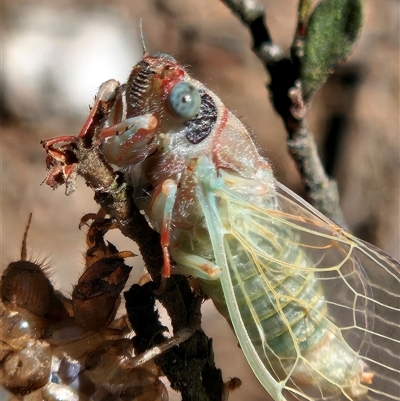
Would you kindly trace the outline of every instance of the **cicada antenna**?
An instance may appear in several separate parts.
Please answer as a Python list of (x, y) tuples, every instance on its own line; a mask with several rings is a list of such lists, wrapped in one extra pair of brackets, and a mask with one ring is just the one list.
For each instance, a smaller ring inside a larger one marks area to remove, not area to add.
[(144, 39), (143, 28), (143, 20), (141, 17), (140, 22), (140, 36), (142, 45), (143, 53), (143, 57), (147, 55), (148, 54), (146, 48)]
[(24, 235), (23, 238), (21, 250), (21, 260), (25, 261), (26, 259), (27, 261), (27, 239), (28, 233), (30, 226), (32, 218), (32, 213), (30, 213), (27, 225), (25, 229)]

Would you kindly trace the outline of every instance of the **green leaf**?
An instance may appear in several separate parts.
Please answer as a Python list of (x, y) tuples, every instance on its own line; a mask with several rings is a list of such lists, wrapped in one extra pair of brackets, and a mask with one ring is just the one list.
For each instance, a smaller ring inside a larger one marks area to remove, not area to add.
[(315, 8), (309, 20), (305, 40), (304, 49), (304, 53), (301, 64), (300, 77), (302, 81), (302, 88), (304, 100), (308, 100), (312, 95), (327, 79), (334, 68), (350, 54), (354, 43), (358, 36), (362, 23), (362, 0), (322, 0)]

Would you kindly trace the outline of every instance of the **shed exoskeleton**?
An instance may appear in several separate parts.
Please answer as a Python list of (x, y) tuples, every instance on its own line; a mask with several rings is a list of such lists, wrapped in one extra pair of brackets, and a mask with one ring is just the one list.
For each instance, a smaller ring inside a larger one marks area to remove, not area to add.
[(86, 268), (69, 298), (54, 289), (43, 263), (31, 261), (27, 258), (26, 241), (30, 220), (25, 231), (20, 260), (9, 264), (1, 276), (0, 327), (0, 383), (11, 395), (11, 400), (83, 401), (87, 400), (168, 401), (167, 390), (159, 378), (161, 372), (152, 359), (154, 351), (150, 349), (145, 355), (135, 355), (126, 316), (115, 319), (121, 293), (132, 268), (124, 263), (124, 258), (134, 256), (131, 251), (120, 252), (110, 243), (106, 244), (103, 237), (112, 226), (109, 220), (93, 215), (84, 216), (83, 221), (94, 218), (87, 235)]

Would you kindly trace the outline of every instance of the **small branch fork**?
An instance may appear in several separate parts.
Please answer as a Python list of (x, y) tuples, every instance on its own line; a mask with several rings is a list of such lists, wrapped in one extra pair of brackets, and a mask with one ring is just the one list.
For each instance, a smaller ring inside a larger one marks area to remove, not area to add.
[(342, 227), (347, 228), (339, 203), (339, 197), (336, 181), (328, 177), (318, 154), (316, 144), (312, 135), (308, 130), (304, 119), (310, 103), (310, 99), (304, 100), (302, 96), (299, 78), (300, 62), (306, 28), (307, 11), (310, 7), (310, 0), (299, 0), (299, 19), (294, 41), (291, 50), (291, 58), (285, 57), (282, 50), (273, 42), (269, 31), (265, 23), (265, 14), (264, 7), (258, 4), (256, 0), (221, 0), (250, 30), (253, 40), (253, 50), (263, 64), (270, 76), (269, 90), (275, 110), (281, 117), (288, 133), (287, 146), (290, 153), (295, 161), (300, 172), (308, 195), (315, 207)]

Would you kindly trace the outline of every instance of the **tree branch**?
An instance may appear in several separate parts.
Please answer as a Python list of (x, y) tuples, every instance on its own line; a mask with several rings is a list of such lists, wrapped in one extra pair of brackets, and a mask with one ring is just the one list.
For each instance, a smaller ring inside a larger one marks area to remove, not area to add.
[[(301, 54), (305, 28), (305, 23), (303, 19), (299, 20), (298, 26), (292, 49), (292, 58), (287, 58), (279, 47), (273, 43), (269, 30), (265, 23), (265, 13), (264, 8), (254, 0), (222, 0), (250, 30), (253, 40), (253, 50), (263, 64), (270, 76), (270, 81), (268, 88), (275, 109), (282, 119), (288, 134), (287, 141), (288, 150), (295, 161), (302, 178), (308, 196), (315, 207), (343, 228), (347, 228), (339, 203), (339, 196), (336, 181), (328, 177), (317, 151), (317, 147), (312, 135), (308, 130), (304, 119), (309, 107), (309, 101), (304, 103), (299, 85), (300, 69), (299, 55)], [(300, 2), (300, 7), (306, 8), (307, 2)], [(303, 14), (310, 10), (302, 10)]]

